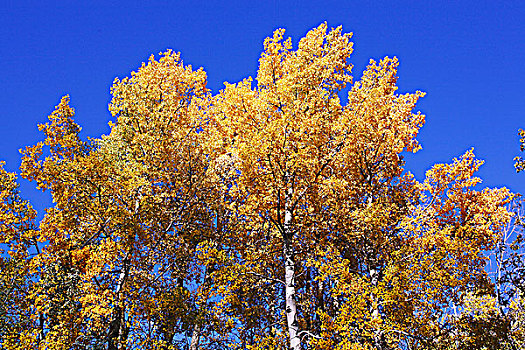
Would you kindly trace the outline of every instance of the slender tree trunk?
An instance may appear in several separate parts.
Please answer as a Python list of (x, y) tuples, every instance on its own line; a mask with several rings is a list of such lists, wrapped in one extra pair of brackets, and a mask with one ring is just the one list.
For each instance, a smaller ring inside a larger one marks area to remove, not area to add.
[(297, 350), (301, 349), (300, 339), (298, 335), (297, 309), (296, 305), (295, 288), (295, 263), (293, 249), (291, 246), (290, 242), (285, 242), (284, 252), (285, 264), (285, 297), (287, 322), (289, 335), (290, 349)]
[(45, 339), (44, 324), (44, 317), (42, 313), (39, 313), (39, 331), (37, 341), (39, 343)]
[(190, 345), (190, 350), (198, 350), (199, 346), (200, 336), (201, 329), (201, 325), (198, 321), (194, 326)]
[(121, 305), (122, 301), (122, 290), (126, 281), (129, 270), (129, 256), (124, 259), (122, 270), (119, 276), (118, 282), (116, 290), (117, 298), (117, 304), (113, 313), (113, 317), (110, 323), (108, 334), (108, 350), (118, 350), (120, 347), (120, 342), (127, 338), (127, 330), (123, 327), (125, 327), (124, 316), (124, 307)]
[[(368, 263), (369, 268), (370, 280), (374, 290), (377, 286), (380, 278), (378, 269), (377, 264), (375, 260), (375, 250), (371, 247), (370, 247)], [(381, 323), (381, 318), (379, 310), (379, 299), (375, 291), (370, 294), (371, 302), (370, 311), (372, 320), (377, 323)], [(374, 347), (378, 350), (384, 350), (385, 346), (380, 328), (376, 328), (374, 331), (373, 341), (374, 343)], [(367, 199), (367, 207), (370, 208), (373, 202), (373, 196), (369, 195)], [(370, 174), (366, 179), (370, 184)]]
[(290, 349), (295, 350), (301, 350), (301, 340), (299, 337), (299, 325), (297, 321), (297, 307), (295, 297), (295, 259), (292, 242), (293, 234), (291, 229), (292, 217), (292, 213), (290, 209), (291, 193), (290, 189), (287, 194), (284, 218), (284, 232), (283, 236), (284, 242), (284, 269), (285, 277), (286, 319), (288, 326), (288, 331), (290, 342)]
[(113, 318), (110, 324), (110, 328), (108, 334), (108, 350), (118, 350), (119, 346), (119, 338), (121, 319), (121, 313), (122, 311), (120, 305), (115, 307), (115, 309), (113, 313)]
[[(311, 271), (310, 267), (306, 267), (306, 277), (305, 294), (308, 301), (309, 296), (310, 298), (312, 288), (311, 287)], [(307, 331), (311, 332), (312, 330), (312, 317), (313, 311), (309, 307), (305, 314), (306, 328)]]
[[(275, 284), (271, 284), (270, 289), (270, 294), (272, 297), (269, 302), (269, 325), (273, 325), (275, 322), (275, 320), (279, 318), (278, 303), (278, 301)], [(271, 337), (275, 337), (274, 326), (270, 327), (269, 332)]]
[(297, 316), (296, 298), (295, 279), (295, 260), (293, 246), (292, 244), (293, 234), (291, 227), (292, 213), (290, 206), (292, 194), (292, 189), (288, 189), (286, 197), (285, 208), (285, 213), (283, 229), (283, 235), (284, 243), (283, 252), (285, 263), (285, 302), (287, 322), (289, 337), (290, 349), (295, 350), (301, 350), (301, 343), (299, 335)]
[[(378, 298), (376, 294), (372, 292), (371, 297), (371, 318), (375, 321), (380, 322), (380, 315), (378, 303)], [(385, 346), (382, 335), (381, 331), (379, 328), (374, 331), (374, 345), (377, 350), (384, 350)], [(371, 283), (375, 289), (377, 287), (379, 280), (379, 271), (374, 267), (370, 269), (370, 273)]]

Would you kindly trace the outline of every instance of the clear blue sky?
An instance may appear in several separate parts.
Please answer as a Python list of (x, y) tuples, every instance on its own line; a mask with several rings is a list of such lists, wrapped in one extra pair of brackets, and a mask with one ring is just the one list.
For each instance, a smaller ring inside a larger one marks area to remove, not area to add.
[[(421, 89), (428, 93), (418, 106), (428, 117), (419, 138), (424, 149), (408, 159), (407, 167), (420, 179), (433, 163), (448, 161), (473, 146), (477, 155), (486, 161), (480, 173), (486, 186), (506, 186), (517, 192), (525, 192), (525, 174), (515, 174), (512, 158), (519, 153), (517, 129), (525, 126), (525, 1), (196, 1), (91, 1), (31, 2), (2, 0), (0, 7), (0, 159), (7, 160), (7, 169), (16, 170), (21, 162), (18, 149), (41, 140), (42, 136), (37, 130), (37, 124), (43, 122), (64, 94), (69, 94), (77, 113), (76, 120), (83, 128), (83, 135), (97, 137), (109, 131), (107, 124), (111, 119), (107, 107), (110, 98), (109, 89), (114, 78), (127, 76), (152, 54), (170, 48), (181, 52), (185, 63), (204, 67), (208, 74), (210, 88), (217, 93), (224, 81), (235, 82), (248, 75), (255, 76), (263, 39), (282, 26), (295, 42), (311, 28), (326, 20), (330, 26), (343, 25), (344, 32), (354, 32), (354, 77), (359, 77), (369, 58), (379, 59), (386, 55), (400, 58), (399, 84), (401, 93)], [(46, 199), (31, 190), (32, 185), (23, 184), (24, 193), (37, 202)]]

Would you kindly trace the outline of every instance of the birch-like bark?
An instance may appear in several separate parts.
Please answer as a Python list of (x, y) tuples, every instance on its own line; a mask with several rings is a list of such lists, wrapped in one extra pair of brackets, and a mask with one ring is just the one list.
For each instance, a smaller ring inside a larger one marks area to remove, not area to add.
[[(372, 292), (371, 297), (372, 306), (371, 304), (371, 317), (373, 321), (379, 322), (380, 315), (379, 314), (378, 303), (378, 299), (376, 294)], [(374, 345), (377, 350), (382, 350), (383, 346), (381, 337), (381, 333), (379, 329), (374, 330)], [(376, 268), (371, 268), (370, 273), (371, 283), (374, 288), (377, 287), (378, 281), (378, 272)]]
[(289, 335), (290, 349), (295, 350), (301, 350), (300, 339), (298, 335), (298, 330), (297, 313), (295, 291), (295, 263), (293, 251), (290, 242), (285, 242), (284, 248), (285, 268), (285, 284), (286, 312), (288, 329)]
[(295, 350), (301, 350), (301, 343), (298, 329), (297, 312), (296, 301), (295, 278), (295, 260), (292, 242), (293, 234), (291, 227), (292, 213), (290, 206), (292, 194), (292, 190), (290, 188), (287, 192), (285, 207), (285, 214), (283, 226), (283, 237), (284, 241), (283, 248), (283, 252), (285, 263), (285, 302), (287, 322), (289, 337), (290, 349)]
[(201, 325), (198, 321), (194, 326), (190, 345), (190, 350), (198, 350), (199, 346), (200, 339)]

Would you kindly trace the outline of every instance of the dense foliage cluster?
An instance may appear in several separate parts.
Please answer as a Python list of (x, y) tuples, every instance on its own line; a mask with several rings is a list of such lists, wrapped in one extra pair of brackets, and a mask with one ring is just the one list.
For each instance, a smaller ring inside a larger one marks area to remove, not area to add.
[[(397, 58), (371, 61), (360, 79), (353, 82), (350, 35), (323, 24), (307, 33), (295, 50), (281, 29), (265, 40), (257, 77), (228, 85), (215, 96), (206, 88), (206, 72), (184, 65), (179, 54), (169, 51), (151, 59), (128, 77), (114, 82), (109, 109), (114, 118), (109, 135), (82, 141), (67, 95), (40, 128), (45, 140), (22, 150), (21, 175), (52, 195), (53, 204), (38, 223), (32, 206), (20, 196), (15, 176), (0, 167), (0, 239), (6, 248), (0, 259), (0, 348), (5, 349), (165, 349), (346, 349), (518, 349), (525, 346), (524, 269), (519, 213), (508, 205), (515, 196), (505, 188), (479, 189), (480, 180), (474, 174), (482, 164), (470, 150), (448, 164), (436, 164), (421, 182), (404, 169), (403, 152), (416, 152), (420, 147), (416, 139), (425, 117), (413, 109), (423, 92), (397, 94)], [(348, 100), (343, 105), (339, 93), (348, 87)]]

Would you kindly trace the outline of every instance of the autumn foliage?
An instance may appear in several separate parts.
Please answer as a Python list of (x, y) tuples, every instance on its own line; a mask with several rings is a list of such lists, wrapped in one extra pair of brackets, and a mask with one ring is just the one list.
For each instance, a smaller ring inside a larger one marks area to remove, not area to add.
[(38, 223), (35, 210), (20, 195), (15, 175), (0, 168), (0, 236), (5, 251), (0, 260), (0, 349), (193, 349), (518, 349), (525, 345), (523, 242), (518, 211), (508, 205), (516, 196), (505, 188), (483, 189), (475, 173), (482, 164), (470, 150), (448, 164), (435, 164), (420, 182), (404, 168), (403, 154), (421, 149), (416, 137), (426, 118), (414, 108), (424, 92), (397, 93), (397, 58), (370, 61), (361, 78), (354, 81), (349, 60), (352, 50), (351, 35), (323, 24), (309, 31), (296, 48), (281, 29), (265, 40), (256, 79), (247, 78), (214, 94), (206, 87), (206, 72), (183, 64), (180, 54), (168, 51), (150, 59), (128, 78), (114, 81), (109, 109), (113, 117), (109, 135), (83, 140), (67, 95), (40, 127), (45, 140), (23, 149), (20, 176), (52, 195), (53, 202)]

